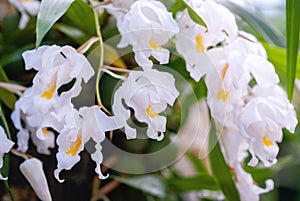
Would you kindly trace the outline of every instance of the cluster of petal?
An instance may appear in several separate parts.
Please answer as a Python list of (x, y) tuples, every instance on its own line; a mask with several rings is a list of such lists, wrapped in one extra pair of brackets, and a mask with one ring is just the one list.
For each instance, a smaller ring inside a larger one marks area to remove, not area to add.
[(236, 185), (240, 193), (242, 200), (259, 200), (259, 195), (271, 190), (274, 186), (271, 180), (266, 181), (267, 187), (263, 189), (257, 186), (250, 175), (243, 170), (241, 166), (249, 151), (252, 157), (248, 165), (255, 166), (260, 159), (266, 167), (275, 163), (279, 149), (277, 143), (282, 141), (282, 129), (286, 128), (293, 133), (297, 123), (296, 114), (293, 107), (289, 102), (284, 92), (278, 84), (279, 79), (272, 64), (267, 59), (266, 51), (253, 35), (238, 30), (234, 16), (228, 9), (210, 0), (201, 1), (193, 0), (185, 0), (191, 7), (203, 20), (208, 28), (195, 23), (191, 18), (187, 10), (177, 13), (177, 20), (180, 30), (175, 39), (177, 52), (182, 55), (186, 62), (186, 68), (192, 78), (197, 81), (205, 75), (205, 80), (208, 91), (207, 100), (212, 115), (222, 135), (220, 139), (224, 155), (229, 166), (234, 170), (236, 178)]
[[(130, 3), (122, 4), (119, 3), (119, 7), (113, 5), (118, 5), (118, 3), (113, 0), (113, 4), (107, 7), (109, 12), (116, 16), (117, 20), (117, 25), (122, 37), (118, 47), (122, 48), (132, 44), (135, 55), (135, 59), (138, 65), (145, 69), (151, 68), (153, 64), (149, 57), (152, 56), (160, 62), (160, 64), (166, 64), (169, 60), (169, 51), (161, 46), (166, 44), (170, 38), (174, 36), (179, 30), (177, 23), (172, 17), (172, 15), (161, 2), (153, 0), (140, 0), (134, 2), (130, 1)], [(124, 15), (124, 10), (129, 12)], [(129, 10), (127, 7), (132, 3)], [(117, 9), (115, 11), (112, 7)]]
[(9, 0), (9, 2), (15, 6), (19, 11), (21, 14), (21, 18), (19, 24), (19, 29), (24, 29), (29, 21), (30, 17), (29, 19), (28, 13), (33, 16), (36, 16), (38, 12), (40, 5), (40, 1), (36, 0)]
[(240, 120), (240, 129), (241, 133), (249, 142), (249, 150), (253, 157), (249, 164), (251, 166), (257, 165), (259, 158), (267, 167), (277, 162), (276, 157), (279, 150), (277, 142), (281, 142), (283, 137), (282, 130), (284, 127), (293, 133), (297, 124), (296, 114), (293, 105), (289, 103), (289, 102), (283, 89), (278, 86), (272, 87), (264, 87), (257, 85), (252, 90), (253, 95), (247, 105), (242, 109), (239, 120)]
[[(11, 140), (8, 139), (6, 134), (3, 128), (0, 125), (0, 142), (1, 140), (0, 149), (0, 169), (2, 168), (3, 164), (3, 157), (5, 153), (8, 153), (14, 144)], [(1, 171), (0, 173), (0, 180), (4, 180), (8, 178), (4, 178), (1, 174)]]
[[(49, 154), (50, 153), (48, 149), (54, 147), (55, 135), (47, 128), (51, 128), (59, 132), (64, 126), (66, 117), (72, 110), (73, 106), (71, 102), (71, 98), (78, 96), (81, 90), (81, 83), (83, 79), (86, 83), (90, 79), (94, 72), (87, 60), (83, 55), (77, 53), (75, 49), (69, 46), (60, 47), (55, 45), (53, 46), (44, 46), (37, 49), (24, 52), (23, 56), (25, 63), (25, 68), (28, 70), (32, 68), (38, 71), (34, 78), (32, 87), (28, 88), (16, 103), (15, 108), (11, 116), (15, 126), (19, 131), (17, 135), (18, 139), (18, 150), (25, 152), (28, 148), (28, 140), (30, 135), (39, 152), (45, 154)], [(69, 90), (59, 93), (59, 89), (68, 84), (73, 84)]]
[(64, 181), (59, 178), (59, 174), (63, 169), (70, 170), (74, 165), (80, 161), (79, 153), (86, 147), (91, 155), (92, 160), (94, 160), (96, 164), (95, 172), (98, 174), (100, 179), (104, 179), (108, 176), (103, 176), (101, 172), (100, 166), (103, 160), (103, 157), (101, 151), (102, 148), (100, 144), (105, 138), (105, 132), (113, 130), (119, 128), (114, 117), (108, 117), (99, 107), (96, 106), (92, 107), (83, 107), (78, 111), (73, 109), (72, 115), (67, 118), (66, 123), (64, 127), (59, 135), (57, 139), (57, 143), (59, 147), (58, 152), (56, 156), (58, 161), (57, 169), (53, 172), (56, 178), (60, 183)]
[(112, 107), (112, 109), (117, 118), (118, 124), (125, 128), (125, 132), (128, 139), (136, 138), (136, 130), (128, 125), (127, 120), (129, 120), (131, 115), (130, 109), (131, 107), (134, 111), (135, 118), (140, 122), (148, 123), (147, 136), (150, 138), (158, 140), (162, 140), (166, 127), (166, 117), (158, 115), (165, 110), (168, 104), (172, 106), (179, 93), (175, 86), (175, 80), (173, 76), (166, 72), (161, 72), (154, 69), (144, 71), (132, 71), (125, 82), (118, 88), (114, 95), (114, 101)]

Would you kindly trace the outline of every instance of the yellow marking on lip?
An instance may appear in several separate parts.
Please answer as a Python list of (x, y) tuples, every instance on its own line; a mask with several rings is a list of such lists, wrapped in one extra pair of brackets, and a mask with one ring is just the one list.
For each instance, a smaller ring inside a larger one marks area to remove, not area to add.
[(150, 103), (146, 109), (146, 114), (151, 118), (155, 118), (159, 116), (157, 113), (153, 112), (151, 112), (152, 106), (151, 107)]
[(226, 64), (222, 70), (221, 73), (221, 77), (222, 81), (223, 81), (226, 75), (229, 65), (230, 64)]
[(160, 50), (163, 48), (161, 46), (156, 43), (156, 42), (151, 39), (150, 38), (149, 45), (150, 47), (155, 50)]
[(203, 38), (201, 34), (199, 33), (200, 34), (196, 35), (195, 39), (196, 43), (196, 47), (198, 52), (203, 52), (201, 53), (205, 52), (206, 49), (203, 44)]
[(42, 128), (42, 131), (44, 135), (48, 135), (49, 133), (48, 129), (46, 128)]
[(76, 141), (72, 142), (69, 147), (65, 152), (66, 156), (67, 155), (75, 156), (77, 153), (82, 143), (82, 138), (80, 134), (77, 137)]
[(48, 99), (48, 100), (52, 98), (56, 90), (56, 79), (52, 81), (49, 85), (47, 90), (43, 92), (40, 96), (42, 98)]
[(263, 144), (268, 147), (273, 146), (274, 146), (273, 142), (272, 141), (268, 139), (268, 135), (266, 134), (265, 134), (262, 139)]

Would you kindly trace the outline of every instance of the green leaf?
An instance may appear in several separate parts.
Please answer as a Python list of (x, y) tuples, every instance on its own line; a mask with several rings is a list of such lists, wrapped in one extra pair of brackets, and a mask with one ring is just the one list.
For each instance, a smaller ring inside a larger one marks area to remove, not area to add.
[(295, 78), (297, 65), (297, 57), (299, 41), (300, 13), (300, 1), (298, 0), (287, 0), (286, 3), (286, 18), (287, 24), (286, 22), (287, 36), (287, 87), (287, 91), (288, 97), (290, 101), (292, 100), (294, 85)]
[(56, 23), (53, 27), (58, 30), (60, 31), (75, 41), (76, 43), (81, 44), (82, 44), (88, 40), (88, 37), (84, 32), (77, 28), (69, 25), (68, 24), (60, 23)]
[(237, 190), (233, 180), (233, 176), (230, 171), (229, 168), (226, 163), (219, 144), (218, 140), (216, 136), (215, 125), (213, 121), (211, 121), (211, 127), (209, 139), (209, 150), (211, 150), (209, 157), (213, 174), (214, 175), (215, 175), (218, 182), (224, 194), (228, 201), (239, 201), (240, 199), (239, 194)]
[(208, 173), (208, 171), (204, 164), (203, 163), (198, 157), (191, 153), (188, 153), (187, 155), (190, 160), (194, 166), (195, 170), (200, 173)]
[(93, 8), (86, 3), (82, 0), (75, 0), (75, 1), (69, 8), (66, 12), (62, 20), (66, 22), (66, 24), (71, 25), (77, 28), (86, 33), (88, 38), (92, 37), (92, 36), (96, 35), (95, 18), (94, 20)]
[(194, 22), (207, 28), (207, 26), (203, 20), (197, 13), (198, 12), (195, 12), (191, 6), (183, 0), (177, 0), (171, 9), (171, 11), (173, 14), (173, 16), (175, 16), (177, 12), (184, 9), (185, 7), (188, 11), (189, 15)]
[(167, 180), (167, 183), (172, 187), (179, 191), (179, 192), (196, 191), (207, 189), (208, 190), (220, 190), (220, 188), (214, 177), (213, 177), (208, 174), (203, 174), (203, 173), (192, 177), (188, 177), (172, 178)]
[(36, 43), (36, 48), (39, 46), (42, 40), (46, 34), (54, 24), (67, 10), (74, 0), (43, 0), (41, 3), (40, 9), (37, 18), (37, 25), (36, 30), (37, 34)]
[[(5, 89), (0, 87), (0, 99), (9, 109), (13, 109), (16, 101), (16, 99), (15, 95), (11, 92)], [(0, 68), (0, 81), (3, 82), (9, 82), (9, 79), (8, 79), (6, 74), (1, 65)]]
[(141, 176), (129, 178), (124, 178), (116, 176), (112, 176), (114, 179), (119, 181), (122, 183), (134, 188), (142, 191), (148, 194), (161, 198), (165, 198), (166, 196), (166, 189), (165, 185), (163, 181), (163, 178), (157, 175), (148, 175), (144, 176)]
[(261, 17), (254, 13), (252, 13), (244, 8), (230, 1), (224, 1), (218, 0), (218, 2), (225, 6), (234, 13), (241, 17), (247, 24), (251, 27), (267, 42), (273, 45), (275, 45), (281, 47), (285, 47), (285, 39), (283, 35), (276, 29), (274, 28), (267, 22)]

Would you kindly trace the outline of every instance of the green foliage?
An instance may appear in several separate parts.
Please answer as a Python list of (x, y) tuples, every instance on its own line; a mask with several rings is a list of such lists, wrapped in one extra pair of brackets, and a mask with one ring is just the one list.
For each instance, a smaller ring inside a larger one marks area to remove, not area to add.
[(67, 10), (74, 0), (43, 0), (41, 3), (40, 10), (37, 17), (37, 23), (36, 30), (37, 34), (36, 43), (36, 47), (38, 47), (46, 34), (54, 24)]
[(287, 89), (288, 97), (291, 101), (293, 95), (294, 83), (296, 74), (297, 64), (297, 59), (299, 42), (300, 14), (299, 9), (300, 11), (300, 1), (298, 0), (287, 0), (286, 3), (286, 16), (287, 44), (287, 55), (286, 59), (287, 65)]
[(153, 196), (161, 198), (165, 198), (166, 196), (166, 189), (163, 177), (156, 175), (147, 175), (143, 176), (140, 176), (128, 178), (125, 178), (116, 176), (112, 176), (114, 179), (119, 181), (122, 183), (132, 187), (136, 189), (138, 189), (144, 192)]
[[(15, 95), (11, 92), (3, 88), (0, 88), (0, 99), (8, 108), (13, 109), (16, 101), (16, 99)], [(0, 81), (3, 82), (9, 82), (9, 80), (6, 74), (1, 65), (0, 66)]]
[(199, 191), (202, 190), (206, 189), (207, 190), (219, 190), (220, 188), (217, 182), (214, 177), (210, 176), (209, 174), (201, 173), (202, 174), (198, 174), (192, 177), (179, 177), (168, 179), (167, 182), (170, 187), (172, 187), (177, 190), (177, 192)]

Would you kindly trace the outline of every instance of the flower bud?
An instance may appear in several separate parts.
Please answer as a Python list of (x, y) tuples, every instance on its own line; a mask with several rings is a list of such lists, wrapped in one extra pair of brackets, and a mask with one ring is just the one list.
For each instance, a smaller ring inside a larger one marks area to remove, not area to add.
[(30, 184), (34, 190), (37, 196), (43, 201), (52, 201), (52, 200), (47, 182), (43, 169), (42, 162), (39, 160), (35, 158), (31, 158), (26, 160), (19, 166), (20, 170)]

